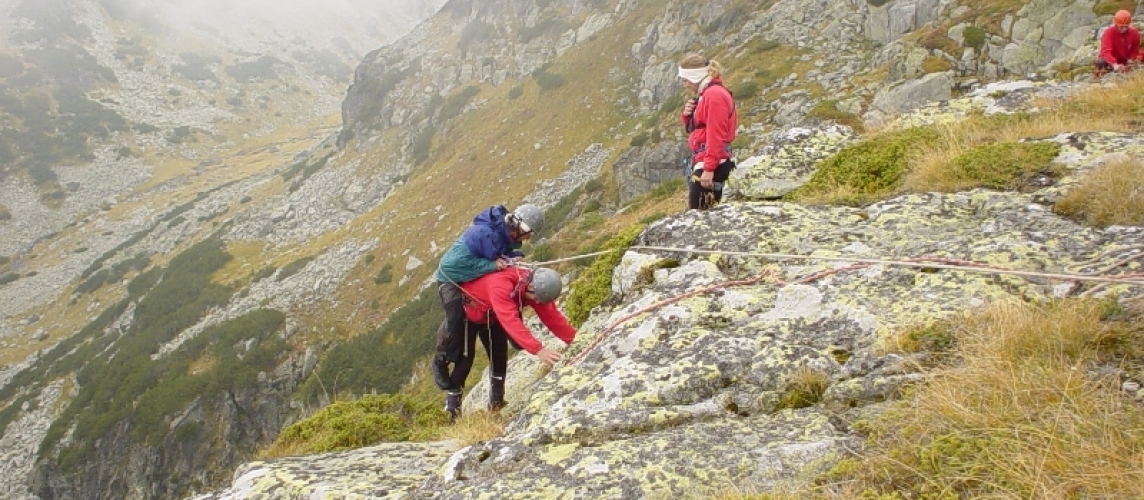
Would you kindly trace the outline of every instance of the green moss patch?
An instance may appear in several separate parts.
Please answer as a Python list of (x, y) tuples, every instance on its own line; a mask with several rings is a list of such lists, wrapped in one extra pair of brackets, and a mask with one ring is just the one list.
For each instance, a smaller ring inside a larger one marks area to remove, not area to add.
[(940, 139), (939, 133), (928, 127), (919, 127), (882, 135), (848, 146), (822, 163), (809, 181), (788, 196), (795, 201), (803, 201), (818, 198), (826, 198), (846, 204), (859, 205), (884, 197), (900, 187), (908, 168), (910, 159), (927, 145), (936, 144)]
[(1057, 143), (1041, 142), (998, 142), (975, 147), (962, 154), (950, 163), (949, 170), (963, 188), (980, 187), (999, 189), (1020, 190), (1026, 184), (1030, 177), (1039, 174), (1051, 174), (1050, 162), (1059, 154), (1060, 147)]
[(406, 395), (393, 395), (384, 394), (366, 396), (354, 401), (335, 402), (308, 418), (290, 425), (280, 435), (276, 444), (298, 450), (305, 454), (357, 448), (383, 442), (393, 442), (425, 439), (434, 436), (438, 429), (447, 422), (447, 415), (439, 409), (436, 401), (419, 400)]
[(591, 310), (607, 299), (611, 292), (612, 272), (622, 259), (623, 251), (632, 245), (645, 226), (641, 224), (625, 229), (604, 243), (602, 250), (616, 250), (601, 256), (572, 283), (570, 293), (565, 307), (571, 324), (578, 327), (584, 323), (589, 316)]

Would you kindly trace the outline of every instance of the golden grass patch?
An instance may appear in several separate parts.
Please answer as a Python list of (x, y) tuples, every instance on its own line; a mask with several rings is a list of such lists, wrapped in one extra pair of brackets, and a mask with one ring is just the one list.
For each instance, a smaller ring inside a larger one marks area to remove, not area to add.
[(959, 318), (957, 364), (936, 371), (904, 401), (871, 425), (868, 447), (857, 459), (843, 462), (830, 484), (818, 488), (812, 497), (851, 498), (864, 493), (904, 498), (1140, 498), (1144, 491), (1144, 411), (1138, 403), (1119, 392), (1119, 380), (1100, 377), (1089, 369), (1095, 363), (1115, 363), (1134, 352), (1123, 348), (1144, 341), (1140, 320), (1117, 312), (1114, 303), (1076, 300), (1037, 305), (1012, 302), (998, 303), (982, 313)]
[(502, 412), (477, 411), (463, 414), (453, 425), (442, 428), (440, 435), (440, 439), (453, 439), (461, 442), (461, 446), (467, 446), (492, 439), (503, 435), (504, 428), (508, 421), (508, 417)]
[(1068, 192), (1054, 207), (1055, 212), (1078, 219), (1089, 225), (1097, 227), (1106, 227), (1112, 225), (1144, 225), (1144, 163), (1134, 158), (1125, 158), (1100, 165), (1083, 177), (1079, 185)]

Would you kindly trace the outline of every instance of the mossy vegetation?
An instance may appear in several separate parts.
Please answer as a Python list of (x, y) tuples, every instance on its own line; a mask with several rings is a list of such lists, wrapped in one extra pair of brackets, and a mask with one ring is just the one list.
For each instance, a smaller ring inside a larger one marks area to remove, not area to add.
[(425, 358), (432, 350), (436, 329), (444, 317), (436, 287), (428, 287), (416, 297), (389, 315), (385, 322), (376, 328), (338, 345), (326, 352), (314, 373), (303, 383), (298, 392), (309, 404), (316, 404), (325, 399), (356, 394), (379, 393), (396, 394), (408, 379), (416, 360)]
[(947, 167), (949, 190), (961, 190), (977, 187), (983, 187), (996, 189), (1021, 190), (1028, 178), (1034, 175), (1043, 174), (1056, 176), (1049, 164), (1059, 154), (1060, 146), (1054, 142), (1011, 142), (1005, 141), (979, 145), (966, 151), (953, 160)]
[(911, 158), (920, 154), (923, 149), (939, 141), (940, 137), (936, 131), (927, 127), (915, 127), (903, 131), (882, 134), (846, 147), (833, 156), (822, 162), (817, 170), (808, 182), (788, 195), (791, 200), (810, 202), (822, 201), (858, 205), (887, 196), (901, 186), (907, 172)]
[[(97, 441), (130, 416), (135, 420), (131, 436), (140, 442), (162, 437), (170, 428), (165, 420), (175, 410), (195, 397), (222, 386), (234, 387), (251, 381), (233, 370), (271, 369), (283, 346), (267, 344), (262, 355), (248, 354), (241, 368), (226, 362), (216, 363), (217, 372), (193, 380), (182, 378), (188, 371), (174, 359), (196, 359), (213, 339), (223, 336), (263, 339), (278, 321), (264, 317), (252, 321), (262, 327), (254, 327), (248, 318), (183, 345), (187, 350), (171, 354), (172, 359), (152, 357), (162, 345), (172, 340), (177, 333), (194, 324), (209, 309), (226, 303), (234, 290), (211, 282), (211, 276), (231, 258), (218, 238), (209, 238), (173, 258), (165, 270), (155, 269), (141, 274), (128, 286), (129, 296), (116, 305), (107, 309), (94, 321), (43, 356), (29, 369), (15, 376), (23, 381), (17, 388), (40, 387), (52, 380), (75, 373), (80, 390), (49, 429), (40, 449), (41, 455), (55, 451), (59, 453), (59, 465), (66, 470), (89, 459)], [(107, 328), (132, 302), (136, 304), (131, 325), (125, 332)], [(64, 434), (70, 430), (71, 437), (67, 444), (60, 444)], [(0, 389), (0, 399), (7, 400), (11, 395)], [(225, 349), (233, 349), (234, 342), (224, 343)], [(186, 384), (197, 385), (197, 390), (189, 390)], [(211, 384), (202, 385), (204, 380), (216, 380)]]
[(592, 309), (599, 305), (611, 295), (612, 272), (622, 259), (623, 251), (633, 244), (645, 226), (641, 225), (636, 225), (621, 231), (603, 244), (601, 250), (612, 250), (608, 253), (600, 256), (570, 285), (571, 291), (565, 305), (567, 316), (571, 324), (578, 327), (586, 321)]
[(1130, 12), (1135, 12), (1137, 5), (1137, 0), (1099, 0), (1094, 5), (1092, 11), (1099, 16), (1111, 16), (1120, 10), (1126, 10)]
[(440, 409), (438, 400), (419, 399), (405, 394), (364, 395), (357, 400), (334, 402), (310, 417), (286, 427), (278, 437), (276, 445), (299, 454), (308, 454), (363, 447), (383, 442), (416, 441), (434, 437), (442, 426), (448, 422), (447, 414)]
[(838, 108), (838, 100), (821, 100), (807, 114), (808, 118), (815, 118), (833, 121), (841, 125), (849, 127), (856, 132), (860, 133), (864, 131), (864, 126), (862, 118), (855, 114), (842, 111)]
[(239, 63), (229, 66), (225, 70), (226, 74), (237, 81), (242, 82), (281, 80), (274, 67), (278, 65), (284, 64), (284, 62), (272, 56), (262, 56), (256, 59)]

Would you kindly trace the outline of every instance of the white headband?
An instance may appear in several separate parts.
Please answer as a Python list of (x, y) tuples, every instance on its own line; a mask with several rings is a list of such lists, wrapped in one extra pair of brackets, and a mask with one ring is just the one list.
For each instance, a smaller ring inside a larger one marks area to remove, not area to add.
[(708, 68), (706, 67), (687, 69), (681, 67), (678, 69), (679, 77), (693, 83), (698, 84), (704, 80), (708, 75)]

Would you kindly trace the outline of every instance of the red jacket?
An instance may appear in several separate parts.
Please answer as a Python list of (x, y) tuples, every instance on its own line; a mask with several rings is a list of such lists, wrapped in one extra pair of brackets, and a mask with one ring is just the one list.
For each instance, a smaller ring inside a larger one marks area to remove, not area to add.
[(1121, 34), (1114, 24), (1105, 29), (1101, 39), (1100, 58), (1111, 64), (1127, 64), (1130, 60), (1141, 60), (1140, 45), (1140, 33), (1136, 28), (1130, 26), (1126, 32)]
[(521, 318), (521, 311), (525, 305), (534, 310), (541, 321), (554, 335), (567, 344), (571, 343), (577, 333), (553, 302), (541, 303), (523, 297), (531, 275), (529, 270), (517, 267), (509, 267), (502, 270), (493, 272), (460, 285), (465, 293), (465, 309), (468, 320), (477, 323), (489, 323), (497, 320), (507, 333), (521, 348), (534, 355), (542, 349), (543, 345), (534, 337)]
[(714, 172), (720, 161), (731, 157), (730, 144), (736, 138), (737, 122), (737, 115), (731, 93), (723, 86), (720, 79), (714, 78), (701, 93), (698, 103), (691, 116), (681, 115), (683, 123), (688, 129), (688, 145), (694, 154), (693, 163), (703, 162), (705, 170)]

